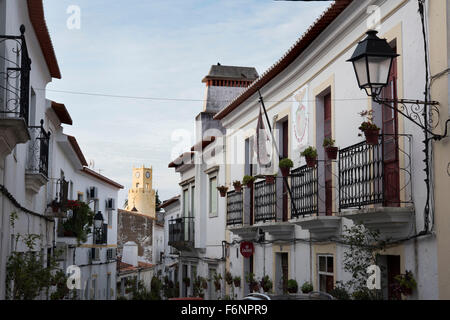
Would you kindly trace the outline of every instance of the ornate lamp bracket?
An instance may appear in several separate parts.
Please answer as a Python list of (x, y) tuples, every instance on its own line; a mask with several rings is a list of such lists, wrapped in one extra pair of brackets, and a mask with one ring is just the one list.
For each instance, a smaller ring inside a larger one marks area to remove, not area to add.
[(431, 130), (436, 129), (440, 122), (440, 113), (438, 108), (439, 102), (433, 101), (425, 101), (405, 99), (382, 99), (374, 95), (373, 101), (381, 105), (383, 105), (396, 111), (401, 114), (430, 135), (430, 139), (438, 141), (448, 137), (448, 126), (450, 122), (450, 118), (446, 122), (445, 131), (443, 135), (436, 134)]

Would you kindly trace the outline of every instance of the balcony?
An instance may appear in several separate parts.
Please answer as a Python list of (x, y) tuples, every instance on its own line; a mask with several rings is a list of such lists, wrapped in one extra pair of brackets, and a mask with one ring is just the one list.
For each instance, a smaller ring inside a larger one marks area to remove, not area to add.
[(37, 194), (42, 186), (47, 183), (48, 179), (49, 142), (50, 133), (45, 131), (43, 127), (43, 120), (41, 120), (41, 125), (29, 127), (29, 129), (31, 140), (28, 146), (28, 158), (25, 176), (25, 181), (26, 189)]
[(29, 93), (30, 89), (29, 84), (31, 60), (29, 58), (24, 35), (25, 28), (21, 26), (21, 36), (14, 36), (0, 35), (0, 157), (2, 161), (6, 156), (12, 152), (16, 145), (27, 142), (30, 138), (27, 126), (28, 125), (29, 103)]
[(292, 218), (290, 222), (301, 227), (303, 229), (309, 231), (312, 238), (319, 239), (327, 239), (338, 235), (340, 230), (341, 218), (336, 216), (333, 210), (333, 193), (337, 193), (336, 192), (332, 182), (337, 179), (332, 168), (334, 161), (319, 161), (315, 167), (303, 166), (292, 171), (291, 174), (291, 185), (292, 199), (291, 206)]
[(257, 237), (258, 229), (268, 233), (275, 238), (280, 239), (292, 236), (294, 226), (288, 222), (283, 220), (283, 181), (280, 177), (275, 183), (268, 183), (264, 180), (255, 183), (252, 189), (244, 188), (243, 192), (238, 193), (234, 191), (228, 193), (227, 198), (227, 225), (230, 231), (244, 240), (253, 240)]
[(181, 218), (169, 220), (169, 239), (168, 244), (173, 247), (180, 251), (185, 250), (189, 250), (194, 249), (194, 217), (185, 217)]
[(368, 229), (380, 231), (382, 237), (395, 239), (407, 236), (414, 222), (414, 208), (412, 199), (411, 180), (411, 155), (412, 135), (380, 135), (378, 145), (367, 145), (364, 141), (339, 151), (339, 200), (340, 216), (348, 218), (359, 224), (364, 224)]
[(105, 222), (99, 230), (94, 229), (96, 228), (94, 226), (93, 239), (93, 243), (102, 245), (107, 244), (108, 225)]

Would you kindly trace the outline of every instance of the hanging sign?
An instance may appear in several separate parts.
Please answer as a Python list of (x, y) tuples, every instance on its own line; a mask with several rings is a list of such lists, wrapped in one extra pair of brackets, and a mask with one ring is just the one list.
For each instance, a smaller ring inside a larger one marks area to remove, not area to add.
[(240, 251), (243, 257), (248, 258), (252, 256), (254, 252), (254, 246), (252, 242), (242, 242), (240, 245)]
[(308, 145), (309, 114), (308, 97), (308, 88), (309, 87), (305, 86), (293, 94), (292, 115), (293, 113), (293, 130), (294, 140), (292, 140), (296, 142), (296, 149), (300, 149), (303, 147)]

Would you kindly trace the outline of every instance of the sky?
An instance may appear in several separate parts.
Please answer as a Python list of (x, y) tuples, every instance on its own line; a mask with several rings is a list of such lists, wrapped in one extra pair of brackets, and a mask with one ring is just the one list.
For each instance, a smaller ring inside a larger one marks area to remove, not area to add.
[[(181, 142), (172, 139), (173, 133), (182, 130), (191, 133), (191, 141), (186, 142), (186, 147), (194, 145), (194, 117), (202, 111), (205, 86), (201, 81), (213, 64), (255, 67), (260, 75), (279, 59), (323, 12), (330, 2), (313, 2), (255, 0), (44, 0), (45, 16), (62, 75), (62, 80), (55, 79), (48, 85), (46, 94), (49, 99), (65, 104), (73, 120), (73, 126), (64, 125), (64, 132), (75, 136), (88, 162), (93, 164), (93, 169), (125, 186), (119, 193), (118, 203), (121, 208), (131, 185), (133, 166), (153, 167), (153, 188), (157, 190), (162, 201), (179, 193), (179, 174), (167, 166), (174, 158), (174, 147)], [(72, 5), (80, 9), (79, 30), (73, 18), (74, 11), (68, 11)], [(110, 97), (117, 96), (159, 98), (164, 100)]]

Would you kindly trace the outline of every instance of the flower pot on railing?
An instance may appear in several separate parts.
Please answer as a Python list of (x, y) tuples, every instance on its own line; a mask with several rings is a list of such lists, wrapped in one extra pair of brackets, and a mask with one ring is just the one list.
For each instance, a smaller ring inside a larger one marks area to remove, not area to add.
[(252, 188), (255, 180), (255, 177), (247, 175), (245, 177), (244, 175), (243, 182), (248, 188)]
[(292, 160), (288, 158), (283, 158), (285, 159), (280, 160), (279, 165), (279, 167), (282, 173), (283, 177), (285, 177), (289, 176), (290, 170), (293, 166), (293, 164)]
[(275, 176), (273, 175), (266, 175), (265, 178), (266, 183), (269, 184), (274, 184), (275, 182)]
[(378, 128), (376, 129), (367, 129), (363, 131), (366, 139), (366, 143), (370, 145), (377, 145), (378, 143), (379, 131), (380, 129)]
[(317, 158), (318, 154), (316, 149), (314, 147), (310, 146), (304, 150), (301, 154), (301, 156), (305, 157), (306, 162), (308, 167), (315, 167), (317, 163)]
[(239, 277), (234, 277), (233, 279), (233, 283), (235, 287), (240, 287), (241, 283), (241, 278)]
[(314, 168), (316, 166), (317, 162), (317, 158), (313, 158), (313, 157), (306, 156), (305, 158), (307, 166), (311, 168)]
[(336, 147), (326, 147), (325, 149), (327, 156), (329, 160), (336, 160), (337, 158), (338, 148)]
[(220, 186), (216, 188), (220, 191), (219, 192), (221, 197), (226, 197), (226, 192), (227, 194), (228, 187), (224, 186)]
[(239, 181), (235, 181), (233, 182), (233, 186), (235, 190), (235, 192), (236, 192), (240, 193), (242, 189), (242, 183)]

